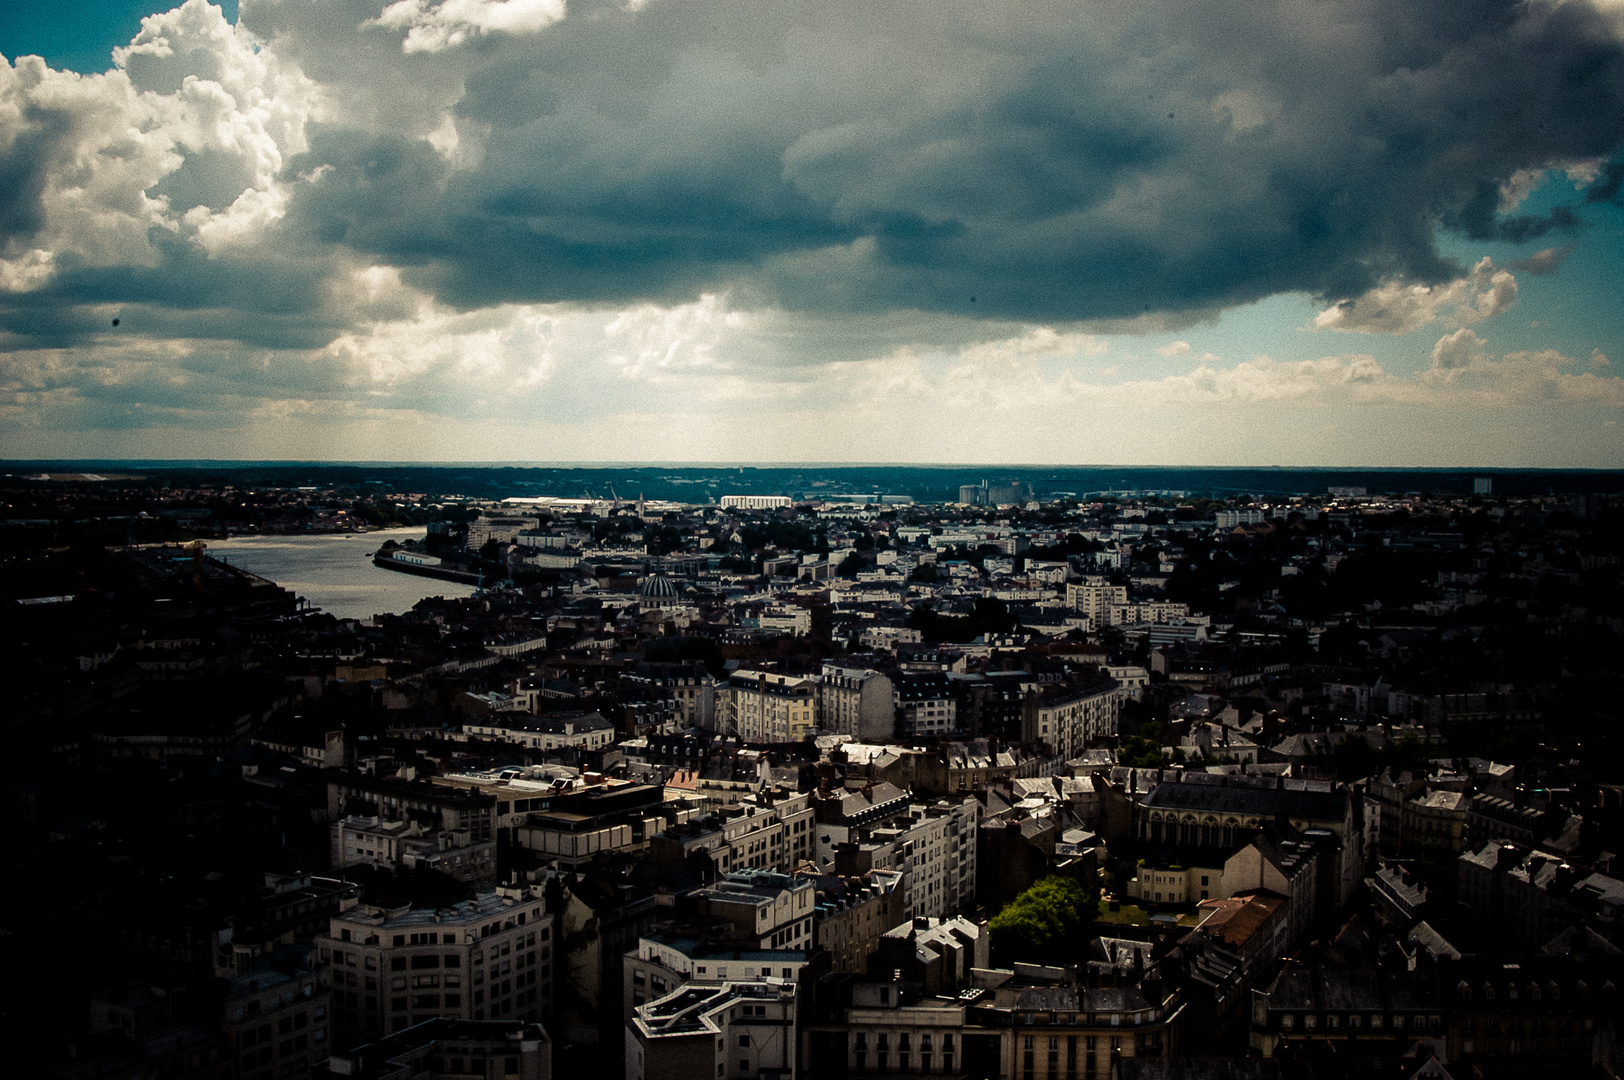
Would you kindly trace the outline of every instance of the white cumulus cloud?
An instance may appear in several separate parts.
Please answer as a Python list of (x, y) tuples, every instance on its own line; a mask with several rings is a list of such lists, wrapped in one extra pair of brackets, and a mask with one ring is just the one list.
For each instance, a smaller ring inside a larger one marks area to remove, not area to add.
[(1440, 320), (1472, 325), (1504, 312), (1515, 304), (1518, 288), (1514, 274), (1497, 266), (1486, 256), (1475, 265), (1469, 275), (1441, 285), (1407, 285), (1401, 282), (1384, 283), (1356, 298), (1345, 300), (1320, 312), (1314, 320), (1315, 328), (1369, 334), (1406, 334)]
[(488, 33), (526, 34), (538, 32), (562, 20), (566, 13), (565, 0), (445, 0), (437, 4), (422, 0), (397, 0), (367, 24), (407, 31), (401, 46), (405, 53), (435, 52), (456, 47)]

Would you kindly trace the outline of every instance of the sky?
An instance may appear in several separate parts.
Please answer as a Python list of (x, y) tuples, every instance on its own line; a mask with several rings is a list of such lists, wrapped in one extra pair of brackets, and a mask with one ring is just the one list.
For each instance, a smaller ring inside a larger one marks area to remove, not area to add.
[(99, 0), (0, 12), (0, 458), (838, 462), (1624, 468), (1624, 0), (1096, 0), (994, 4), (929, 0), (258, 0), (173, 7)]

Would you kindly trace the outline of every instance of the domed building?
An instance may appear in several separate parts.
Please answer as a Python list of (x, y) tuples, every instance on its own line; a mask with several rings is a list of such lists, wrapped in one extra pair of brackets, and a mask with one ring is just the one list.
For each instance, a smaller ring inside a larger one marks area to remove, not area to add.
[(639, 606), (645, 610), (674, 608), (682, 603), (679, 591), (675, 583), (664, 574), (654, 573), (644, 578), (639, 588)]

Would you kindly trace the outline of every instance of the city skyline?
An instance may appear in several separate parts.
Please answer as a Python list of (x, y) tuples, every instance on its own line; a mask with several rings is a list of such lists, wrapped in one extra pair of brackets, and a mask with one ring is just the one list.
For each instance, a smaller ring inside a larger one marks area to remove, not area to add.
[(1471, 468), (1623, 468), (1624, 251), (1624, 6), (1614, 0), (1568, 3), (1208, 5), (742, 5), (725, 0), (430, 0), (144, 5), (113, 1), (64, 12), (46, 7), (0, 18), (0, 411), (0, 457), (37, 459), (193, 458), (400, 461), (981, 462), (983, 467), (1075, 464)]

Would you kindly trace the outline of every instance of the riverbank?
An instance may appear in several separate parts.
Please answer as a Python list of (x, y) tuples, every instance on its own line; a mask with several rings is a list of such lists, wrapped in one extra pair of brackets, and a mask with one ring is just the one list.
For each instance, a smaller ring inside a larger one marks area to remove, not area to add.
[(483, 584), (484, 576), (475, 572), (450, 569), (443, 566), (429, 566), (404, 562), (379, 552), (374, 554), (373, 561), (376, 566), (402, 573), (476, 585)]

